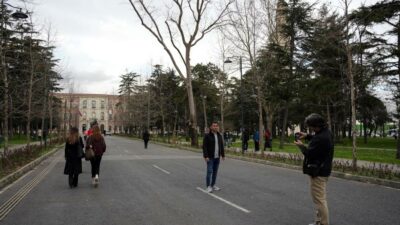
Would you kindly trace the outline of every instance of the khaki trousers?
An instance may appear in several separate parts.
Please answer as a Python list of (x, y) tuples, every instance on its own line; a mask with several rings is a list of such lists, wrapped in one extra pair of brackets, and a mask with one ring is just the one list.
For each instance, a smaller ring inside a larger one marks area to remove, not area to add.
[(329, 214), (326, 195), (326, 186), (328, 179), (328, 177), (316, 177), (312, 178), (310, 175), (310, 183), (311, 193), (312, 199), (315, 205), (316, 211), (316, 215), (315, 220), (316, 224), (329, 225)]

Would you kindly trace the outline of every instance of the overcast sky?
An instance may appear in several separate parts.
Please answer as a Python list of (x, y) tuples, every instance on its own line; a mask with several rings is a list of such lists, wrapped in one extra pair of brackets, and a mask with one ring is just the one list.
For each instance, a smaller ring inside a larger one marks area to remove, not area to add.
[[(171, 66), (170, 60), (155, 39), (142, 27), (127, 0), (33, 0), (34, 4), (29, 6), (34, 12), (35, 24), (47, 27), (51, 24), (56, 48), (55, 53), (56, 57), (60, 59), (60, 68), (63, 75), (72, 79), (76, 85), (75, 91), (86, 93), (117, 93), (119, 76), (129, 70), (143, 75), (143, 82), (151, 71), (151, 65), (158, 64)], [(219, 65), (218, 43), (216, 35), (211, 35), (194, 48), (192, 60), (192, 64), (212, 62)], [(372, 0), (353, 0), (352, 6), (357, 7), (363, 2), (370, 4), (378, 1)], [(340, 0), (331, 0), (331, 4), (335, 7), (339, 5)], [(17, 0), (9, 0), (14, 5), (20, 5)]]

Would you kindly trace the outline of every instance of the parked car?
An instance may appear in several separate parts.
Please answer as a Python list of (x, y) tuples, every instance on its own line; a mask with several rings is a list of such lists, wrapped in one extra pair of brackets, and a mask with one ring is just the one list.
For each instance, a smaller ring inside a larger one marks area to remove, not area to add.
[(111, 136), (112, 135), (111, 131), (105, 131), (105, 136)]

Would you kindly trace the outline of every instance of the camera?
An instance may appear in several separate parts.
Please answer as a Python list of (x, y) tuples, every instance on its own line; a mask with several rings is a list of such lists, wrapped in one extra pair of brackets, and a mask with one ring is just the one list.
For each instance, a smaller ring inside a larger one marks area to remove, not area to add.
[(301, 134), (298, 132), (297, 131), (294, 135), (294, 138), (296, 142), (300, 139)]

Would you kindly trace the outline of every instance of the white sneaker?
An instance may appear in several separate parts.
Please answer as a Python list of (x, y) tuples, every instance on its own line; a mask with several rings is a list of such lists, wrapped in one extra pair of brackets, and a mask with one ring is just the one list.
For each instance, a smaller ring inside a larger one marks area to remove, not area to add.
[(213, 191), (218, 191), (222, 189), (216, 186), (214, 186), (212, 187)]
[(96, 175), (94, 179), (94, 183), (95, 187), (97, 187), (99, 183), (99, 177), (96, 173)]
[(208, 193), (211, 193), (213, 190), (211, 186), (208, 186), (206, 190)]

